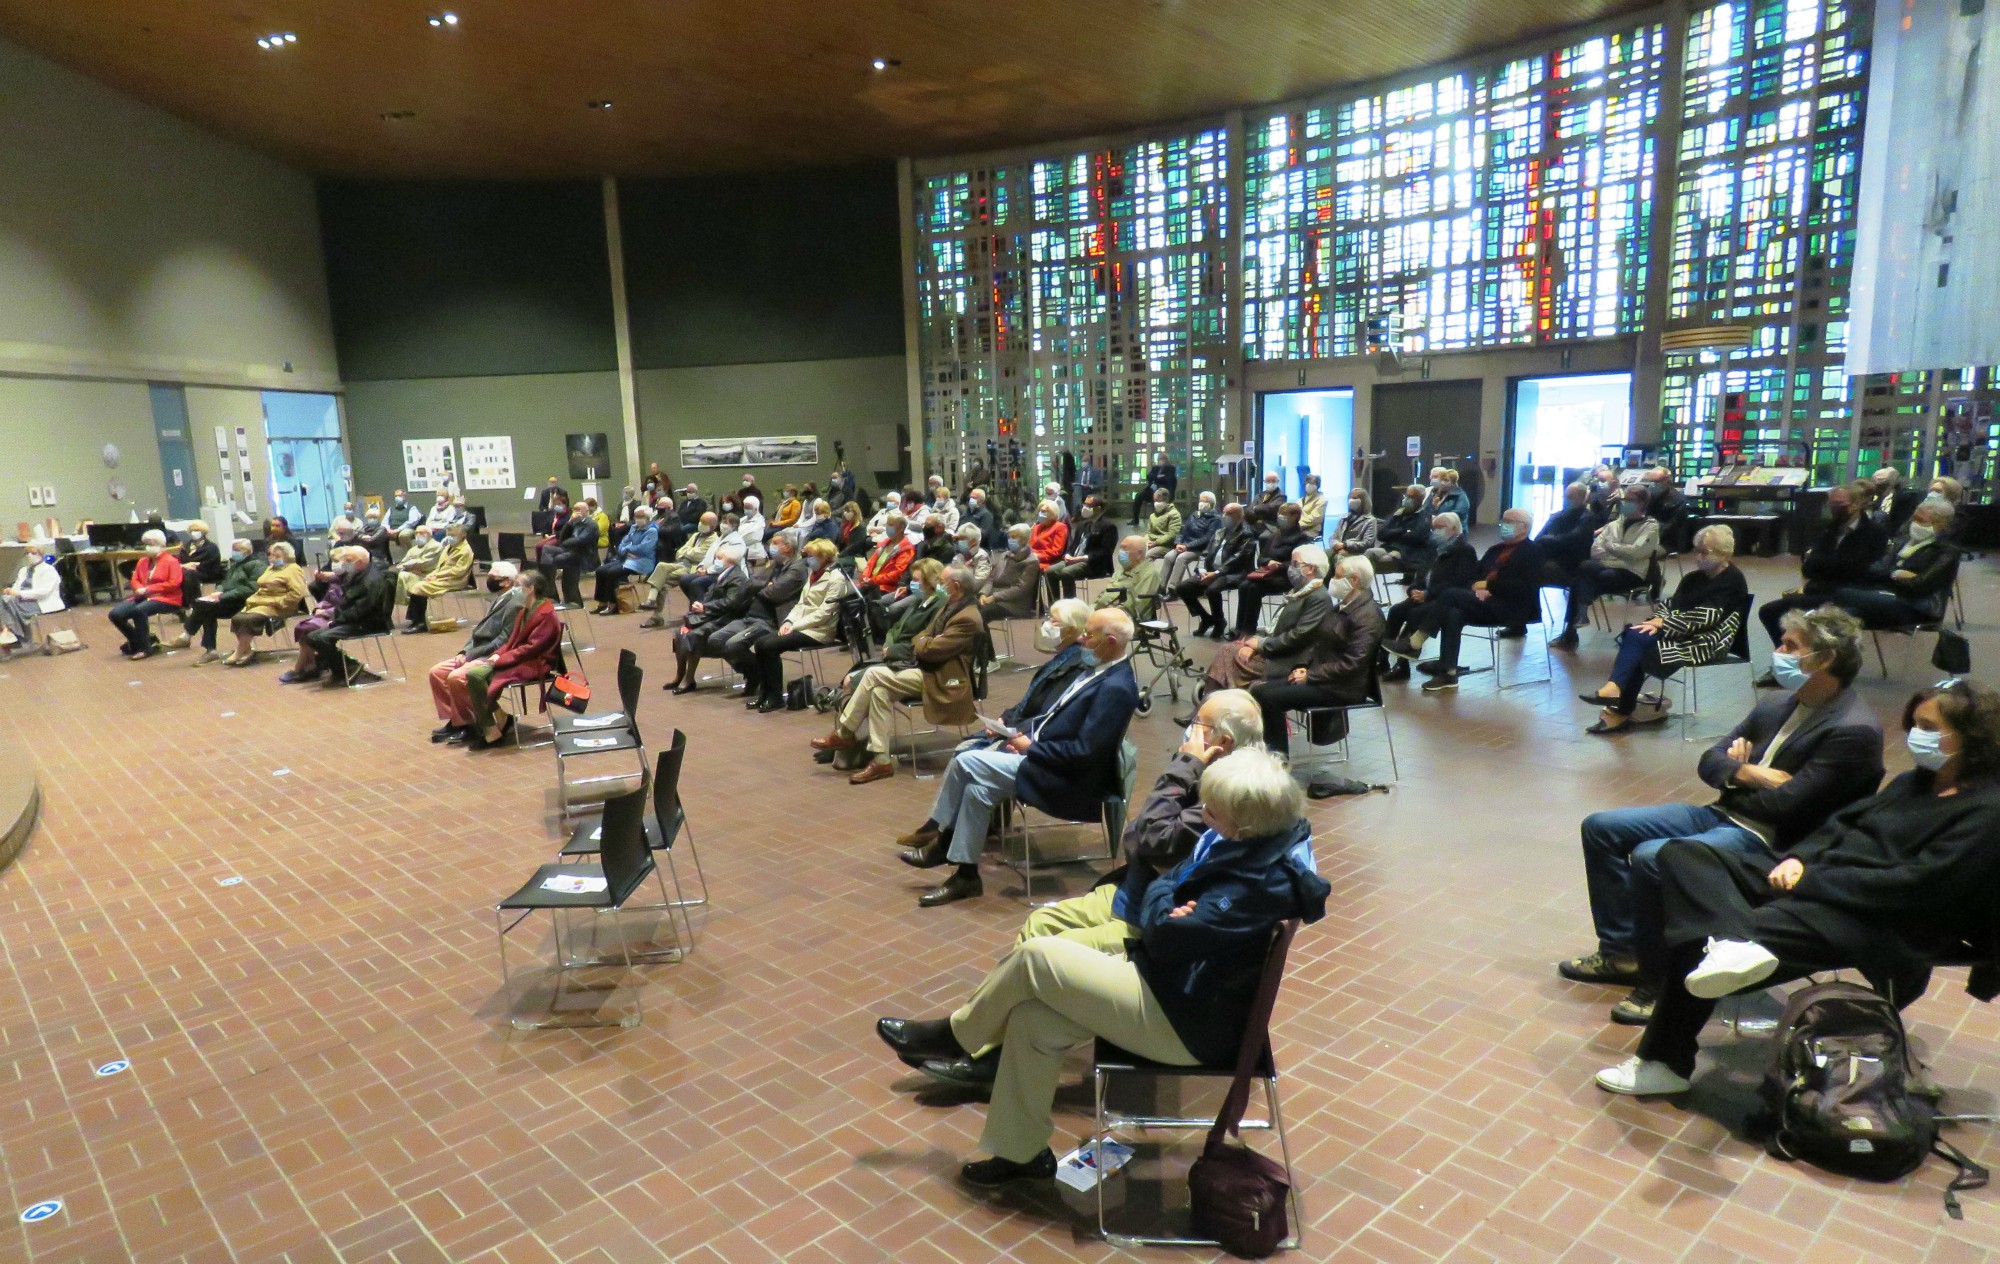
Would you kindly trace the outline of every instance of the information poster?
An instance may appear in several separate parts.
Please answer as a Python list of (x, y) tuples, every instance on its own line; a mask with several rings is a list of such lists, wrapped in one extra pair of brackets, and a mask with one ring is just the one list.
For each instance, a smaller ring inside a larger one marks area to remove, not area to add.
[(457, 469), (453, 442), (450, 438), (405, 440), (403, 444), (406, 489), (411, 492), (430, 492), (455, 486), (457, 482)]
[(459, 442), (464, 474), (463, 487), (467, 490), (509, 490), (517, 485), (511, 436), (463, 437)]

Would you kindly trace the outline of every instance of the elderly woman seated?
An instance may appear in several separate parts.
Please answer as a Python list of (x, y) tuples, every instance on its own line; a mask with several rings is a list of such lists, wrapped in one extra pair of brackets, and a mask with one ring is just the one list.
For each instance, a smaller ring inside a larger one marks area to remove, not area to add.
[[(509, 620), (504, 636), (490, 652), (463, 662), (440, 675), (437, 667), (431, 673), (434, 701), (447, 726), (432, 736), (434, 741), (454, 741), (477, 751), (502, 743), (516, 722), (497, 705), (505, 690), (515, 684), (536, 684), (551, 676), (559, 659), (563, 625), (550, 598), (550, 584), (538, 570), (521, 573), (513, 583), (521, 598)], [(466, 649), (482, 648), (485, 641), (477, 634)], [(485, 628), (489, 639), (494, 629)]]
[(167, 551), (164, 531), (153, 528), (142, 534), (143, 556), (137, 561), (130, 580), (131, 598), (112, 606), (106, 615), (125, 640), (119, 651), (130, 659), (142, 659), (154, 652), (159, 643), (152, 638), (150, 620), (157, 614), (178, 613), (184, 605), (184, 569), (179, 559)]
[(1639, 709), (1640, 689), (1647, 676), (1664, 680), (1682, 667), (1697, 667), (1726, 657), (1735, 641), (1748, 597), (1747, 581), (1733, 561), (1735, 541), (1730, 527), (1718, 524), (1704, 528), (1694, 537), (1696, 570), (1684, 576), (1672, 596), (1648, 620), (1628, 625), (1618, 638), (1618, 655), (1607, 681), (1596, 693), (1579, 695), (1582, 700), (1600, 705), (1601, 717), (1585, 731), (1595, 734), (1616, 733), (1633, 725), (1663, 721), (1667, 714), (1664, 702)]
[(226, 666), (245, 666), (255, 661), (254, 638), (305, 606), (309, 600), (308, 575), (297, 563), (293, 545), (284, 541), (272, 541), (266, 545), (265, 567), (256, 577), (254, 590), (230, 620), (231, 630), (237, 640), (234, 653), (223, 661)]
[(788, 651), (831, 645), (839, 640), (839, 602), (852, 591), (846, 575), (834, 565), (838, 549), (824, 538), (808, 541), (803, 551), (807, 577), (795, 603), (775, 630), (762, 633), (750, 643), (752, 661), (748, 691), (758, 712), (767, 713), (784, 709), (783, 654)]
[[(1347, 555), (1334, 563), (1334, 577), (1325, 586), (1331, 607), (1310, 638), (1291, 654), (1281, 657), (1271, 652), (1269, 637), (1256, 644), (1264, 665), (1264, 678), (1247, 686), (1261, 711), (1266, 746), (1279, 755), (1289, 755), (1288, 713), (1356, 705), (1366, 700), (1384, 630), (1383, 614), (1372, 597), (1373, 567), (1363, 555)], [(1311, 742), (1324, 746), (1345, 737), (1345, 715), (1335, 711), (1312, 716)], [(1309, 583), (1317, 571), (1317, 558), (1301, 555), (1318, 546), (1301, 546), (1292, 559)]]
[(433, 667), (429, 674), (434, 706), (442, 726), (431, 734), (432, 742), (460, 744), (470, 740), (474, 732), (474, 714), (471, 702), (470, 673), (475, 666), (490, 665), (489, 660), (510, 637), (523, 606), (524, 590), (515, 583), (521, 571), (514, 562), (502, 560), (493, 564), (487, 580), (487, 590), (498, 595), (458, 653)]
[(406, 614), (409, 631), (424, 631), (427, 627), (427, 605), (430, 598), (465, 589), (473, 572), (475, 556), (467, 537), (468, 526), (460, 522), (454, 522), (444, 529), (444, 540), (434, 564), (428, 572), (412, 578), (406, 586), (399, 580), (399, 596), (407, 601)]
[(1031, 528), (1026, 524), (1015, 524), (1007, 529), (1007, 548), (992, 561), (986, 590), (979, 598), (981, 613), (989, 623), (1000, 620), (1032, 618), (1036, 613), (1041, 567), (1031, 548)]
[(1047, 1180), (1055, 1173), (1051, 1111), (1062, 1063), (1070, 1051), (1101, 1037), (1133, 1053), (1171, 1066), (1226, 1065), (1235, 1059), (1263, 975), (1272, 935), (1282, 920), (1319, 921), (1331, 887), (1316, 873), (1302, 792), (1278, 760), (1266, 752), (1239, 749), (1212, 763), (1201, 776), (1201, 811), (1209, 827), (1187, 858), (1148, 884), (1127, 917), (1138, 942), (1125, 957), (1058, 934), (1020, 941), (950, 1016), (926, 1020), (882, 1018), (877, 1033), (906, 1064), (919, 1067), (931, 1059), (957, 1060), (1001, 1048), (981, 1145), (993, 1157), (964, 1166), (961, 1179), (976, 1187), (996, 1187), (1018, 1179)]
[[(1269, 635), (1244, 637), (1218, 647), (1207, 672), (1202, 694), (1230, 688), (1246, 688), (1272, 680), (1284, 680), (1310, 660), (1312, 647), (1322, 624), (1333, 616), (1333, 602), (1325, 584), (1330, 567), (1324, 548), (1310, 543), (1293, 549), (1286, 572), (1289, 589)], [(1175, 721), (1184, 725), (1193, 719), (1193, 711)]]
[(32, 647), (32, 624), (42, 616), (59, 612), (65, 608), (61, 595), (61, 579), (48, 553), (43, 550), (48, 541), (37, 541), (28, 545), (12, 584), (0, 590), (0, 629), (5, 631), (10, 639), (0, 646), (10, 656), (24, 652)]

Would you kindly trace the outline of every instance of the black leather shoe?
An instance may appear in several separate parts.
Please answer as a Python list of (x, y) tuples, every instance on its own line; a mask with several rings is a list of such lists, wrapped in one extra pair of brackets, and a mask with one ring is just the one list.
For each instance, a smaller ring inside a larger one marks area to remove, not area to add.
[(925, 1061), (920, 1068), (924, 1073), (942, 1082), (965, 1088), (990, 1088), (996, 1079), (1000, 1052), (996, 1049), (979, 1058), (968, 1057), (948, 1060), (934, 1059)]
[(908, 1065), (919, 1066), (931, 1059), (951, 1060), (968, 1056), (952, 1032), (949, 1019), (917, 1020), (894, 1018), (878, 1019), (876, 1028), (878, 1036)]
[(1753, 687), (1760, 689), (1776, 689), (1781, 687), (1772, 671), (1767, 670), (1753, 678)]
[(672, 687), (671, 692), (673, 695), (678, 696), (689, 694), (696, 691), (697, 685), (691, 681), (685, 683), (676, 685)]
[(1559, 635), (1550, 641), (1550, 647), (1560, 649), (1573, 649), (1579, 646), (1579, 637), (1576, 629), (1572, 627), (1566, 629)]
[(446, 742), (454, 735), (463, 732), (458, 725), (447, 724), (431, 732), (431, 743), (438, 744)]
[(922, 869), (926, 869), (938, 867), (946, 863), (947, 843), (940, 838), (928, 844), (910, 847), (899, 852), (899, 858), (906, 864)]
[(1527, 634), (1525, 626), (1508, 626), (1496, 633), (1497, 639), (1524, 639)]
[(926, 908), (936, 907), (963, 899), (977, 897), (983, 894), (983, 882), (976, 872), (968, 876), (956, 872), (937, 887), (918, 898), (919, 907)]
[(759, 713), (770, 713), (786, 710), (786, 702), (781, 698), (764, 698), (757, 701), (754, 709)]
[(1026, 1163), (1018, 1163), (998, 1157), (967, 1164), (961, 1170), (962, 1180), (977, 1188), (997, 1188), (1017, 1180), (1045, 1180), (1053, 1178), (1056, 1168), (1056, 1161), (1051, 1150), (1044, 1148), (1037, 1156)]
[(1397, 682), (1408, 681), (1411, 676), (1411, 669), (1408, 660), (1400, 659), (1394, 659), (1394, 665), (1387, 670), (1380, 673), (1379, 680), (1386, 682)]

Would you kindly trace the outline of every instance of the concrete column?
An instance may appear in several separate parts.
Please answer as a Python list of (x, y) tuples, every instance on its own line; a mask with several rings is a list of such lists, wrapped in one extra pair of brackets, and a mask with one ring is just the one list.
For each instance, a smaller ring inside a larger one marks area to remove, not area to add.
[[(646, 464), (642, 451), (629, 320), (618, 187), (614, 176), (602, 180), (603, 205), (612, 302), (623, 435), (626, 458), (625, 483), (637, 487)], [(618, 494), (617, 487), (608, 481), (604, 496), (607, 502)]]

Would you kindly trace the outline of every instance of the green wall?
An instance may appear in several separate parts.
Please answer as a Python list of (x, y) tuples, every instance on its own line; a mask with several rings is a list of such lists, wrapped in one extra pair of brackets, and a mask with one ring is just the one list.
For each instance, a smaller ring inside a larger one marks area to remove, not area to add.
[[(581, 490), (568, 476), (564, 442), (566, 433), (599, 431), (609, 434), (616, 469), (624, 468), (618, 383), (614, 372), (351, 382), (345, 396), (347, 433), (354, 464), (355, 496), (373, 493), (386, 497), (404, 482), (401, 444), (404, 439), (512, 435), (519, 487), (510, 491), (469, 491), (469, 500), (486, 508), (489, 526), (511, 530), (524, 528), (532, 505), (522, 500), (522, 488), (540, 485), (553, 473), (576, 495)], [(616, 496), (620, 484), (605, 487), (607, 496)]]
[[(16, 441), (0, 442), (0, 489), (4, 489), (4, 538), (15, 539), (15, 524), (55, 515), (66, 532), (80, 520), (127, 521), (131, 511), (164, 507), (164, 486), (147, 385), (143, 383), (0, 377), (0, 434), (12, 435)], [(26, 491), (30, 484), (56, 487), (57, 508), (29, 508)], [(107, 442), (121, 450), (118, 469), (106, 469), (100, 453)], [(114, 478), (126, 484), (128, 499), (114, 503), (107, 485)]]

